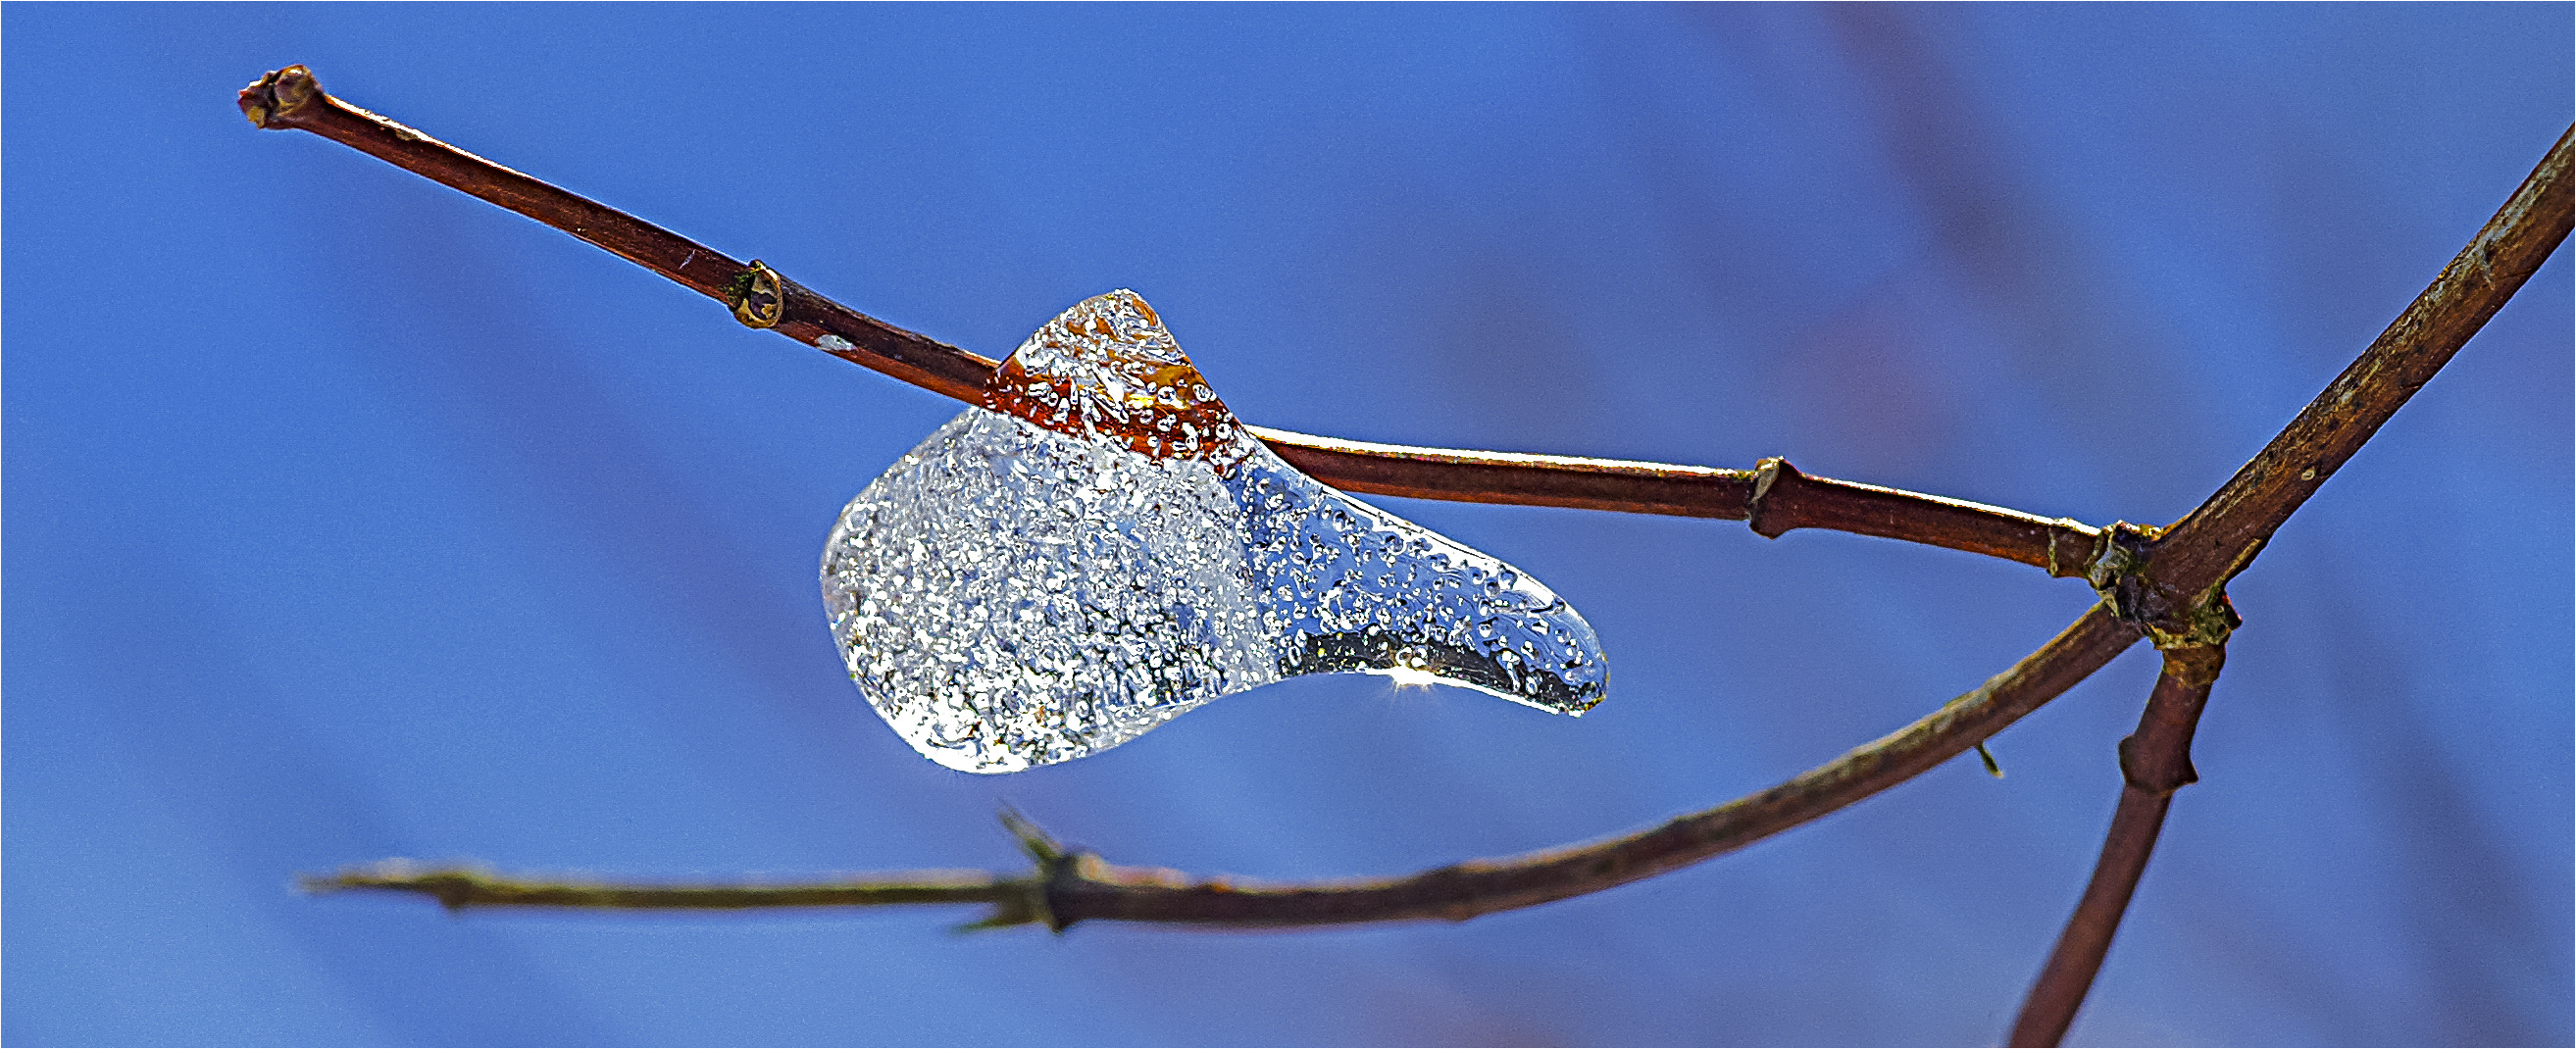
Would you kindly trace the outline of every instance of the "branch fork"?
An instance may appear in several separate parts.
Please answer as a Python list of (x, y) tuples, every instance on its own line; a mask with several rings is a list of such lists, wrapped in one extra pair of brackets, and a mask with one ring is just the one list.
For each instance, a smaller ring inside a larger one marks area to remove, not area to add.
[(2151, 569), (2164, 529), (2116, 522), (2099, 531), (2097, 544), (2082, 573), (2114, 617), (2140, 631), (2161, 650), (2221, 646), (2243, 622), (2225, 593), (2225, 582), (2260, 550), (2259, 545), (2218, 581), (2187, 595), (2160, 585)]

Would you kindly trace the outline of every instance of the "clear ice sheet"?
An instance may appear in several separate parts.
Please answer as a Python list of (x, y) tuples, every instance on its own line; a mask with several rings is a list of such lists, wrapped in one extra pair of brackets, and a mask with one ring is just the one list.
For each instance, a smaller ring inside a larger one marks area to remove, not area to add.
[(1551, 590), (1503, 562), (1351, 498), (1297, 471), (1242, 430), (1141, 299), (1124, 289), (1081, 302), (1032, 335), (993, 376), (984, 408), (969, 408), (907, 454), (846, 506), (826, 546), (821, 577), (832, 629), (857, 687), (904, 739), (938, 764), (968, 772), (1001, 773), (1072, 759), (1119, 745), (1204, 702), (1298, 675), (1339, 672), (1412, 673), (1555, 712), (1579, 714), (1603, 698), (1607, 672), (1590, 626)]

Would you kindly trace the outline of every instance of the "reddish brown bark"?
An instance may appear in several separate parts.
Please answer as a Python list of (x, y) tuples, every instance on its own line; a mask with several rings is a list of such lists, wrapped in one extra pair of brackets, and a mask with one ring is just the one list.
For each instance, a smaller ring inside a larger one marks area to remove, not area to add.
[(2198, 646), (2165, 651), (2165, 662), (2136, 732), (2121, 741), (2118, 751), (2125, 782), (2094, 874), (2028, 996), (2007, 1044), (2015, 1046), (2055, 1046), (2062, 1040), (2097, 975), (2160, 834), (2174, 791), (2198, 779), (2190, 759), (2190, 741), (2224, 661), (2224, 649)]

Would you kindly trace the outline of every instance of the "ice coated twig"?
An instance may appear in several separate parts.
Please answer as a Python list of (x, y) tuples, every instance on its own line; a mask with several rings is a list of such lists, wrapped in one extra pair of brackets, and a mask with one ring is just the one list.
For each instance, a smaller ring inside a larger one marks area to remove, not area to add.
[[(1764, 792), (1610, 841), (1372, 881), (1258, 887), (1115, 865), (1055, 845), (1022, 819), (1012, 826), (1038, 864), (1030, 876), (946, 872), (799, 885), (658, 886), (524, 880), (466, 870), (380, 865), (307, 881), (314, 890), (367, 889), (427, 894), (450, 906), (712, 908), (987, 902), (996, 910), (979, 925), (1043, 924), (1056, 929), (1095, 919), (1245, 928), (1464, 918), (1582, 895), (1686, 866), (1842, 808), (1964, 752), (2097, 670), (2142, 636), (2153, 638), (2167, 660), (2137, 733), (2122, 743), (2124, 791), (2099, 868), (2013, 1032), (2015, 1044), (2051, 1044), (2063, 1035), (2099, 967), (2148, 856), (2174, 789), (2193, 780), (2187, 747), (2236, 620), (2223, 591), (2283, 523), (2461, 348), (2549, 257), (2570, 231), (2570, 129), (2478, 235), (2348, 369), (2204, 504), (2169, 529), (2093, 528), (1999, 509), (1805, 476), (1777, 459), (1751, 471), (1384, 446), (1257, 430), (1286, 460), (1333, 485), (1365, 493), (1745, 519), (1762, 535), (1818, 526), (1985, 553), (2089, 578), (2104, 600), (2028, 658), (1907, 728)], [(309, 130), (565, 230), (731, 305), (754, 269), (637, 220), (462, 152), (324, 95), (302, 67), (288, 67), (242, 92), (242, 109), (258, 126)], [(783, 307), (778, 329), (868, 367), (961, 400), (975, 401), (994, 362), (857, 314), (774, 275)]]
[[(2191, 608), (2142, 609), (2134, 601), (2125, 620), (2108, 599), (2014, 667), (1907, 728), (1771, 789), (1639, 834), (1585, 846), (1442, 868), (1398, 879), (1264, 887), (1184, 878), (1165, 871), (1112, 866), (1086, 855), (1047, 876), (1048, 922), (1060, 927), (1091, 919), (1267, 927), (1472, 917), (1597, 891), (1697, 862), (1834, 811), (1962, 753), (2106, 664), (2154, 625), (2171, 633), (2187, 630)], [(2344, 446), (2339, 427), (2378, 427), (2422, 380), (2400, 390), (2388, 387), (2419, 373), (2371, 362), (2447, 360), (2567, 235), (2569, 142), (2564, 138), (2462, 257), (2484, 250), (2497, 262), (2482, 269), (2453, 264), (2373, 347), (2254, 461), (2279, 459), (2285, 445)], [(2096, 580), (2108, 592), (2151, 579), (2162, 589), (2223, 600), (2219, 587), (2244, 563), (2185, 563), (2163, 557), (2164, 540), (2136, 529), (2122, 572)], [(2276, 486), (2194, 517), (2221, 527), (2237, 514), (2286, 519), (2278, 504), (2314, 491)], [(518, 882), (484, 875), (489, 891), (466, 900), (466, 905), (564, 905), (513, 894)], [(377, 876), (363, 886), (440, 895), (437, 883)], [(732, 891), (723, 887), (662, 889), (667, 893)], [(852, 903), (907, 902), (884, 896)], [(2344, 410), (2354, 402), (2372, 407), (2363, 413)]]
[[(1761, 472), (1557, 456), (1420, 448), (1346, 441), (1255, 427), (1253, 432), (1298, 469), (1345, 491), (1457, 501), (1535, 505), (1747, 520), (1768, 538), (1799, 527), (1839, 530), (1964, 550), (2058, 571), (2066, 551), (2090, 550), (2096, 533), (2080, 523), (1897, 490), (1799, 475), (1765, 495)], [(260, 128), (305, 130), (572, 234), (731, 307), (756, 272), (776, 281), (782, 310), (773, 330), (891, 377), (967, 403), (978, 403), (997, 362), (853, 311), (757, 264), (741, 262), (670, 231), (471, 154), (326, 94), (305, 66), (291, 66), (266, 75), (239, 93), (242, 112)]]

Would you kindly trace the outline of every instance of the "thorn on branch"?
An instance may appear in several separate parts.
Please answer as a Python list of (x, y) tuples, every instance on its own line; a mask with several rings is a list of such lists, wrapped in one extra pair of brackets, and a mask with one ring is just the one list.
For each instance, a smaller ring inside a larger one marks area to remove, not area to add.
[(1065, 849), (1041, 828), (1013, 807), (1005, 805), (998, 813), (998, 818), (1020, 846), (1033, 860), (1042, 865), (1061, 862), (1067, 854)]

